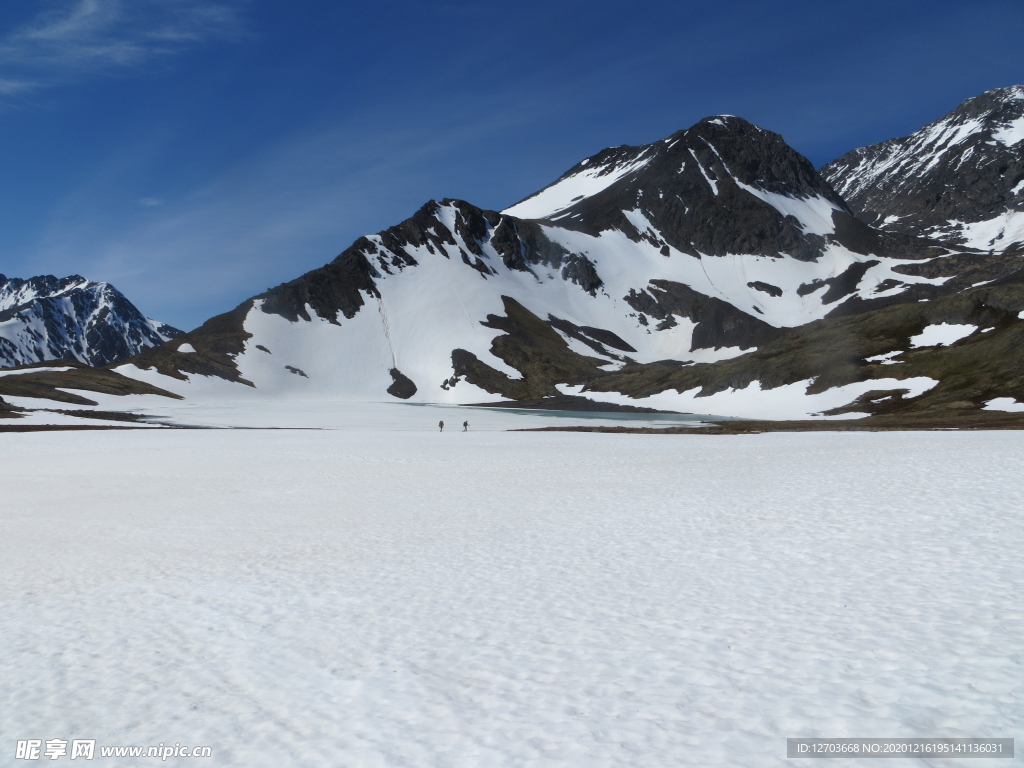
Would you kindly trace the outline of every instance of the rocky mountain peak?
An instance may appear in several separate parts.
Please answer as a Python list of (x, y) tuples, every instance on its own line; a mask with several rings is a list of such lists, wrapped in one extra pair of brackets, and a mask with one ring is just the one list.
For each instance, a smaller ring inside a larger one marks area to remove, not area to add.
[(119, 291), (108, 283), (90, 281), (79, 275), (58, 278), (52, 275), (36, 276), (26, 280), (0, 275), (0, 367), (10, 367), (52, 360), (70, 359), (93, 366), (102, 366), (117, 362), (182, 334), (179, 330), (160, 322), (148, 319)]
[[(892, 248), (855, 219), (845, 201), (803, 156), (789, 146), (781, 136), (737, 117), (722, 115), (706, 118), (653, 144), (609, 148), (577, 164), (549, 186), (503, 212), (519, 218), (538, 220), (595, 236), (614, 229), (635, 240), (657, 230), (659, 246), (695, 256), (724, 256), (741, 253), (810, 261), (819, 258), (830, 241), (860, 253), (880, 253)], [(902, 243), (900, 247), (920, 250), (920, 244)]]
[[(998, 134), (1002, 130), (1007, 129), (1010, 124), (1024, 116), (1024, 85), (1016, 85), (990, 90), (966, 100), (946, 117), (964, 121), (974, 119), (979, 119), (985, 128)], [(1008, 137), (1000, 136), (997, 140), (1005, 143)]]
[(858, 217), (869, 224), (891, 232), (927, 235), (954, 245), (987, 250), (1007, 250), (1024, 241), (1024, 85), (992, 90), (967, 100), (945, 116), (910, 135), (853, 150), (820, 169), (823, 176), (843, 195)]
[(0, 273), (0, 311), (4, 311), (32, 300), (37, 297), (57, 296), (83, 287), (89, 283), (85, 278), (79, 275), (73, 275), (63, 278), (57, 278), (53, 275), (37, 276), (24, 280), (16, 278), (8, 278)]

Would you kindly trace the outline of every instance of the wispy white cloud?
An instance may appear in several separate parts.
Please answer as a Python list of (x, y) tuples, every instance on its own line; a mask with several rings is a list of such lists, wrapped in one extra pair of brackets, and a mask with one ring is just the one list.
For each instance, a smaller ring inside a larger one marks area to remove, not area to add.
[(43, 87), (74, 81), (89, 75), (128, 70), (148, 66), (197, 44), (210, 40), (236, 37), (242, 34), (241, 0), (224, 2), (193, 0), (56, 0), (51, 7), (21, 27), (0, 37), (0, 96), (12, 96)]
[(24, 80), (9, 78), (0, 78), (0, 96), (9, 96), (31, 90), (38, 87), (38, 83), (30, 80)]
[[(75, 273), (112, 282), (147, 314), (188, 329), (250, 296), (326, 263), (358, 237), (401, 222), (431, 197), (460, 196), (483, 202), (475, 195), (462, 194), (472, 179), (481, 175), (485, 138), (513, 130), (550, 108), (545, 104), (520, 104), (499, 113), (476, 116), (466, 114), (418, 119), (415, 126), (391, 126), (391, 109), (376, 117), (365, 113), (298, 133), (227, 168), (191, 190), (153, 190), (158, 195), (130, 197), (131, 208), (116, 210), (103, 203), (116, 196), (120, 169), (140, 163), (152, 147), (125, 147), (126, 157), (108, 157), (103, 163), (112, 173), (71, 191), (57, 204), (46, 227), (21, 264), (10, 266), (20, 274)], [(478, 164), (458, 164), (455, 158), (473, 151)]]

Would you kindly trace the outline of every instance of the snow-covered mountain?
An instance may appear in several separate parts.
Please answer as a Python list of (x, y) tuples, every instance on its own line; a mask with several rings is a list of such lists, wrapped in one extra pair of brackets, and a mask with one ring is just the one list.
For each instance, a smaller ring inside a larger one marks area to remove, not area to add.
[(949, 278), (898, 271), (904, 266), (950, 253), (931, 242), (873, 230), (855, 218), (841, 197), (780, 137), (734, 116), (711, 117), (652, 145), (611, 148), (581, 162), (544, 190), (502, 212), (483, 210), (461, 200), (432, 201), (399, 226), (360, 239), (328, 265), (252, 299), (172, 343), (143, 353), (125, 371), (158, 371), (164, 388), (175, 389), (164, 379), (211, 375), (254, 386), (266, 395), (380, 398), (386, 394), (422, 402), (480, 402), (501, 397), (522, 400), (563, 394), (615, 374), (652, 377), (652, 371), (731, 359), (779, 339), (786, 331), (832, 315), (846, 315), (881, 304), (919, 300), (935, 294)]
[(0, 275), (0, 367), (20, 366), (50, 360), (73, 359), (96, 367), (117, 362), (176, 337), (183, 332), (165, 324), (145, 318), (133, 304), (113, 286), (103, 282), (91, 282), (77, 275), (59, 279), (53, 276), (41, 276), (23, 280)]
[(856, 214), (868, 223), (887, 231), (929, 236), (953, 244), (984, 250), (1006, 251), (1024, 245), (1024, 85), (988, 91), (963, 103), (957, 109), (909, 136), (856, 149), (820, 169), (823, 177), (840, 193)]
[[(1024, 343), (1024, 270), (1014, 252), (984, 253), (902, 231), (866, 225), (830, 183), (777, 135), (732, 116), (716, 116), (649, 145), (612, 147), (580, 162), (544, 189), (503, 211), (484, 210), (462, 200), (431, 201), (398, 226), (359, 239), (327, 265), (250, 299), (188, 334), (143, 351), (117, 368), (120, 392), (146, 391), (196, 398), (403, 400), (425, 403), (481, 403), (502, 400), (541, 405), (581, 396), (604, 403), (737, 416), (800, 418), (812, 415), (906, 417), (943, 425), (950, 414), (974, 416), (992, 403), (1024, 403), (1018, 351)], [(5, 393), (113, 389), (113, 379), (91, 384), (79, 370), (0, 380)], [(971, 176), (957, 181), (970, 197)]]

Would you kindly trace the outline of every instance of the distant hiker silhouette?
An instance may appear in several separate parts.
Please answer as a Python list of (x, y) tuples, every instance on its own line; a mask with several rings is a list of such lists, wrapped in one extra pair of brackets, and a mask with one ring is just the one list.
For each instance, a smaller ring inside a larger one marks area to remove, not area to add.
[(468, 421), (464, 421), (463, 425), (464, 429), (463, 430), (464, 432), (468, 432)]
[(443, 432), (444, 424), (443, 420), (441, 421), (439, 421), (439, 431)]

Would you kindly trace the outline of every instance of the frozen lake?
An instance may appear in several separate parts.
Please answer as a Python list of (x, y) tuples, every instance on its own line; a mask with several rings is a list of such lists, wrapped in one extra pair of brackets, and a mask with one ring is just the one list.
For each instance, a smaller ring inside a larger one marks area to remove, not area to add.
[[(167, 760), (166, 765), (268, 766), (782, 766), (787, 736), (994, 736), (1024, 738), (1024, 434), (1013, 432), (778, 434), (722, 437), (501, 432), (501, 428), (549, 424), (545, 417), (468, 412), (474, 432), (436, 431), (439, 417), (454, 425), (464, 411), (376, 407), (333, 418), (333, 430), (151, 430), (0, 435), (0, 681), (0, 749), (12, 756), (16, 739), (96, 739), (98, 745), (209, 744), (212, 760)], [(249, 426), (314, 425), (269, 412), (249, 418)], [(191, 411), (198, 421), (230, 423), (230, 415)], [(1013, 764), (965, 759), (965, 766)]]

